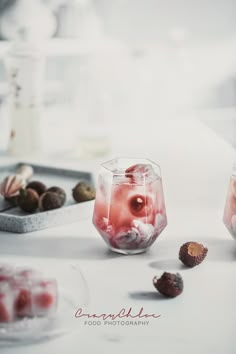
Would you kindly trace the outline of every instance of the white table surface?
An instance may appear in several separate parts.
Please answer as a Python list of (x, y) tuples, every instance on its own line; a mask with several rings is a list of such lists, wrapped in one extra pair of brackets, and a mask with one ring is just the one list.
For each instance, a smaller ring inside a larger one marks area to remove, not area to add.
[[(113, 156), (147, 156), (161, 165), (169, 224), (148, 253), (135, 256), (121, 256), (108, 252), (104, 243), (92, 225), (90, 217), (73, 224), (24, 235), (17, 235), (0, 232), (0, 260), (21, 257), (40, 257), (47, 261), (52, 258), (59, 262), (74, 262), (80, 264), (89, 287), (91, 302), (91, 311), (98, 313), (114, 313), (123, 308), (131, 307), (136, 311), (143, 307), (145, 312), (160, 314), (160, 319), (150, 319), (149, 326), (87, 326), (64, 337), (39, 344), (10, 348), (0, 348), (0, 354), (49, 354), (53, 353), (62, 354), (121, 353), (141, 352), (167, 354), (171, 353), (192, 354), (235, 354), (236, 341), (235, 330), (236, 312), (234, 302), (236, 294), (236, 246), (222, 223), (222, 217), (227, 187), (235, 152), (231, 146), (217, 136), (200, 121), (192, 120), (159, 121), (134, 128), (121, 125), (113, 129)], [(184, 279), (185, 288), (181, 296), (168, 300), (157, 297), (151, 281), (154, 275), (160, 276), (163, 271), (179, 271)], [(199, 240), (209, 248), (209, 253), (204, 263), (194, 269), (184, 269), (178, 260), (178, 251), (182, 243), (190, 240)], [(100, 161), (86, 162), (60, 161), (54, 163), (96, 171)], [(0, 163), (4, 164), (7, 159), (1, 158)]]

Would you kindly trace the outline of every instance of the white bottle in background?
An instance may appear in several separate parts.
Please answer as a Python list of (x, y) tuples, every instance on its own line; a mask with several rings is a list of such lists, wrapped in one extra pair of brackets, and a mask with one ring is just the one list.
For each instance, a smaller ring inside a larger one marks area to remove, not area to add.
[(108, 78), (104, 76), (104, 68), (103, 55), (99, 55), (94, 53), (86, 55), (83, 59), (81, 58), (77, 89), (76, 111), (78, 123), (78, 144), (77, 148), (79, 157), (84, 158), (94, 158), (104, 156), (110, 153), (111, 149), (111, 144), (110, 135), (112, 107), (111, 97), (109, 93), (109, 82)]
[(26, 29), (22, 30), (19, 39), (13, 44), (5, 59), (9, 86), (8, 107), (10, 118), (12, 132), (9, 147), (9, 153), (14, 156), (30, 156), (40, 153), (41, 147), (41, 121), (43, 110), (43, 84), (44, 78), (45, 56), (38, 46), (34, 44), (32, 39)]

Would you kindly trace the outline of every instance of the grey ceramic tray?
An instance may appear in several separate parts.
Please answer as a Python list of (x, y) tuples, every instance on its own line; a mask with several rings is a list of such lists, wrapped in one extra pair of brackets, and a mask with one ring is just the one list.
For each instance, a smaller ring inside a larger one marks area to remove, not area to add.
[[(17, 207), (0, 213), (0, 230), (17, 233), (25, 233), (74, 222), (86, 217), (91, 213), (91, 204), (95, 201), (90, 201), (77, 204), (73, 199), (72, 194), (72, 188), (80, 181), (86, 181), (93, 185), (92, 173), (73, 170), (56, 168), (52, 167), (31, 164), (34, 170), (34, 174), (31, 180), (39, 180), (48, 186), (60, 186), (66, 191), (67, 197), (66, 203), (62, 208), (44, 212), (38, 212), (31, 214), (26, 213), (22, 211)], [(25, 163), (19, 163), (17, 164), (4, 166), (0, 166), (0, 182), (7, 176), (15, 173), (18, 167)], [(9, 204), (0, 195), (0, 210), (1, 210), (9, 206)]]

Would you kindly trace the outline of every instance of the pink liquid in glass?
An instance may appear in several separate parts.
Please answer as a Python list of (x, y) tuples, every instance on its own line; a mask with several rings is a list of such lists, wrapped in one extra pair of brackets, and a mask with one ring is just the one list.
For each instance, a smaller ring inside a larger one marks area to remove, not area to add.
[(112, 250), (126, 254), (139, 253), (143, 252), (150, 247), (167, 225), (167, 219), (161, 178), (154, 165), (147, 163), (145, 164), (138, 164), (121, 169), (116, 168), (107, 172), (101, 173), (99, 177), (94, 210), (93, 223), (105, 241)]

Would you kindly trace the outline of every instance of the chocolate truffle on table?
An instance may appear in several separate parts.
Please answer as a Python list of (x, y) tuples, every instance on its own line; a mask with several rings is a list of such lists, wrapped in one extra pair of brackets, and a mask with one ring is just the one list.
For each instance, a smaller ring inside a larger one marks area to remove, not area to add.
[(153, 279), (153, 284), (156, 289), (163, 295), (171, 298), (175, 297), (179, 295), (183, 292), (183, 280), (180, 274), (179, 273), (173, 274), (175, 273), (164, 272), (160, 278), (159, 279), (155, 276)]
[(29, 188), (27, 189), (21, 189), (18, 198), (18, 205), (23, 211), (28, 212), (35, 212), (38, 207), (39, 201), (39, 196), (35, 190)]
[(66, 193), (62, 188), (55, 186), (51, 187), (46, 191), (48, 192), (52, 192), (57, 194), (61, 199), (62, 205), (64, 205), (66, 200)]
[(192, 242), (187, 242), (183, 244), (180, 248), (179, 253), (179, 258), (183, 264), (189, 267), (194, 267), (199, 264), (202, 263), (206, 256), (207, 256), (208, 250), (204, 245), (200, 244), (201, 243), (190, 241)]
[(47, 192), (40, 196), (39, 203), (39, 207), (40, 211), (47, 211), (60, 208), (63, 206), (63, 202), (61, 197), (56, 193), (51, 192)]
[(94, 188), (86, 182), (79, 182), (72, 191), (72, 194), (75, 201), (79, 203), (82, 202), (89, 201), (95, 199), (95, 195), (96, 193)]
[(26, 188), (28, 189), (29, 188), (35, 190), (38, 194), (40, 196), (44, 193), (46, 192), (47, 188), (42, 182), (38, 181), (33, 181), (29, 183), (28, 184)]

